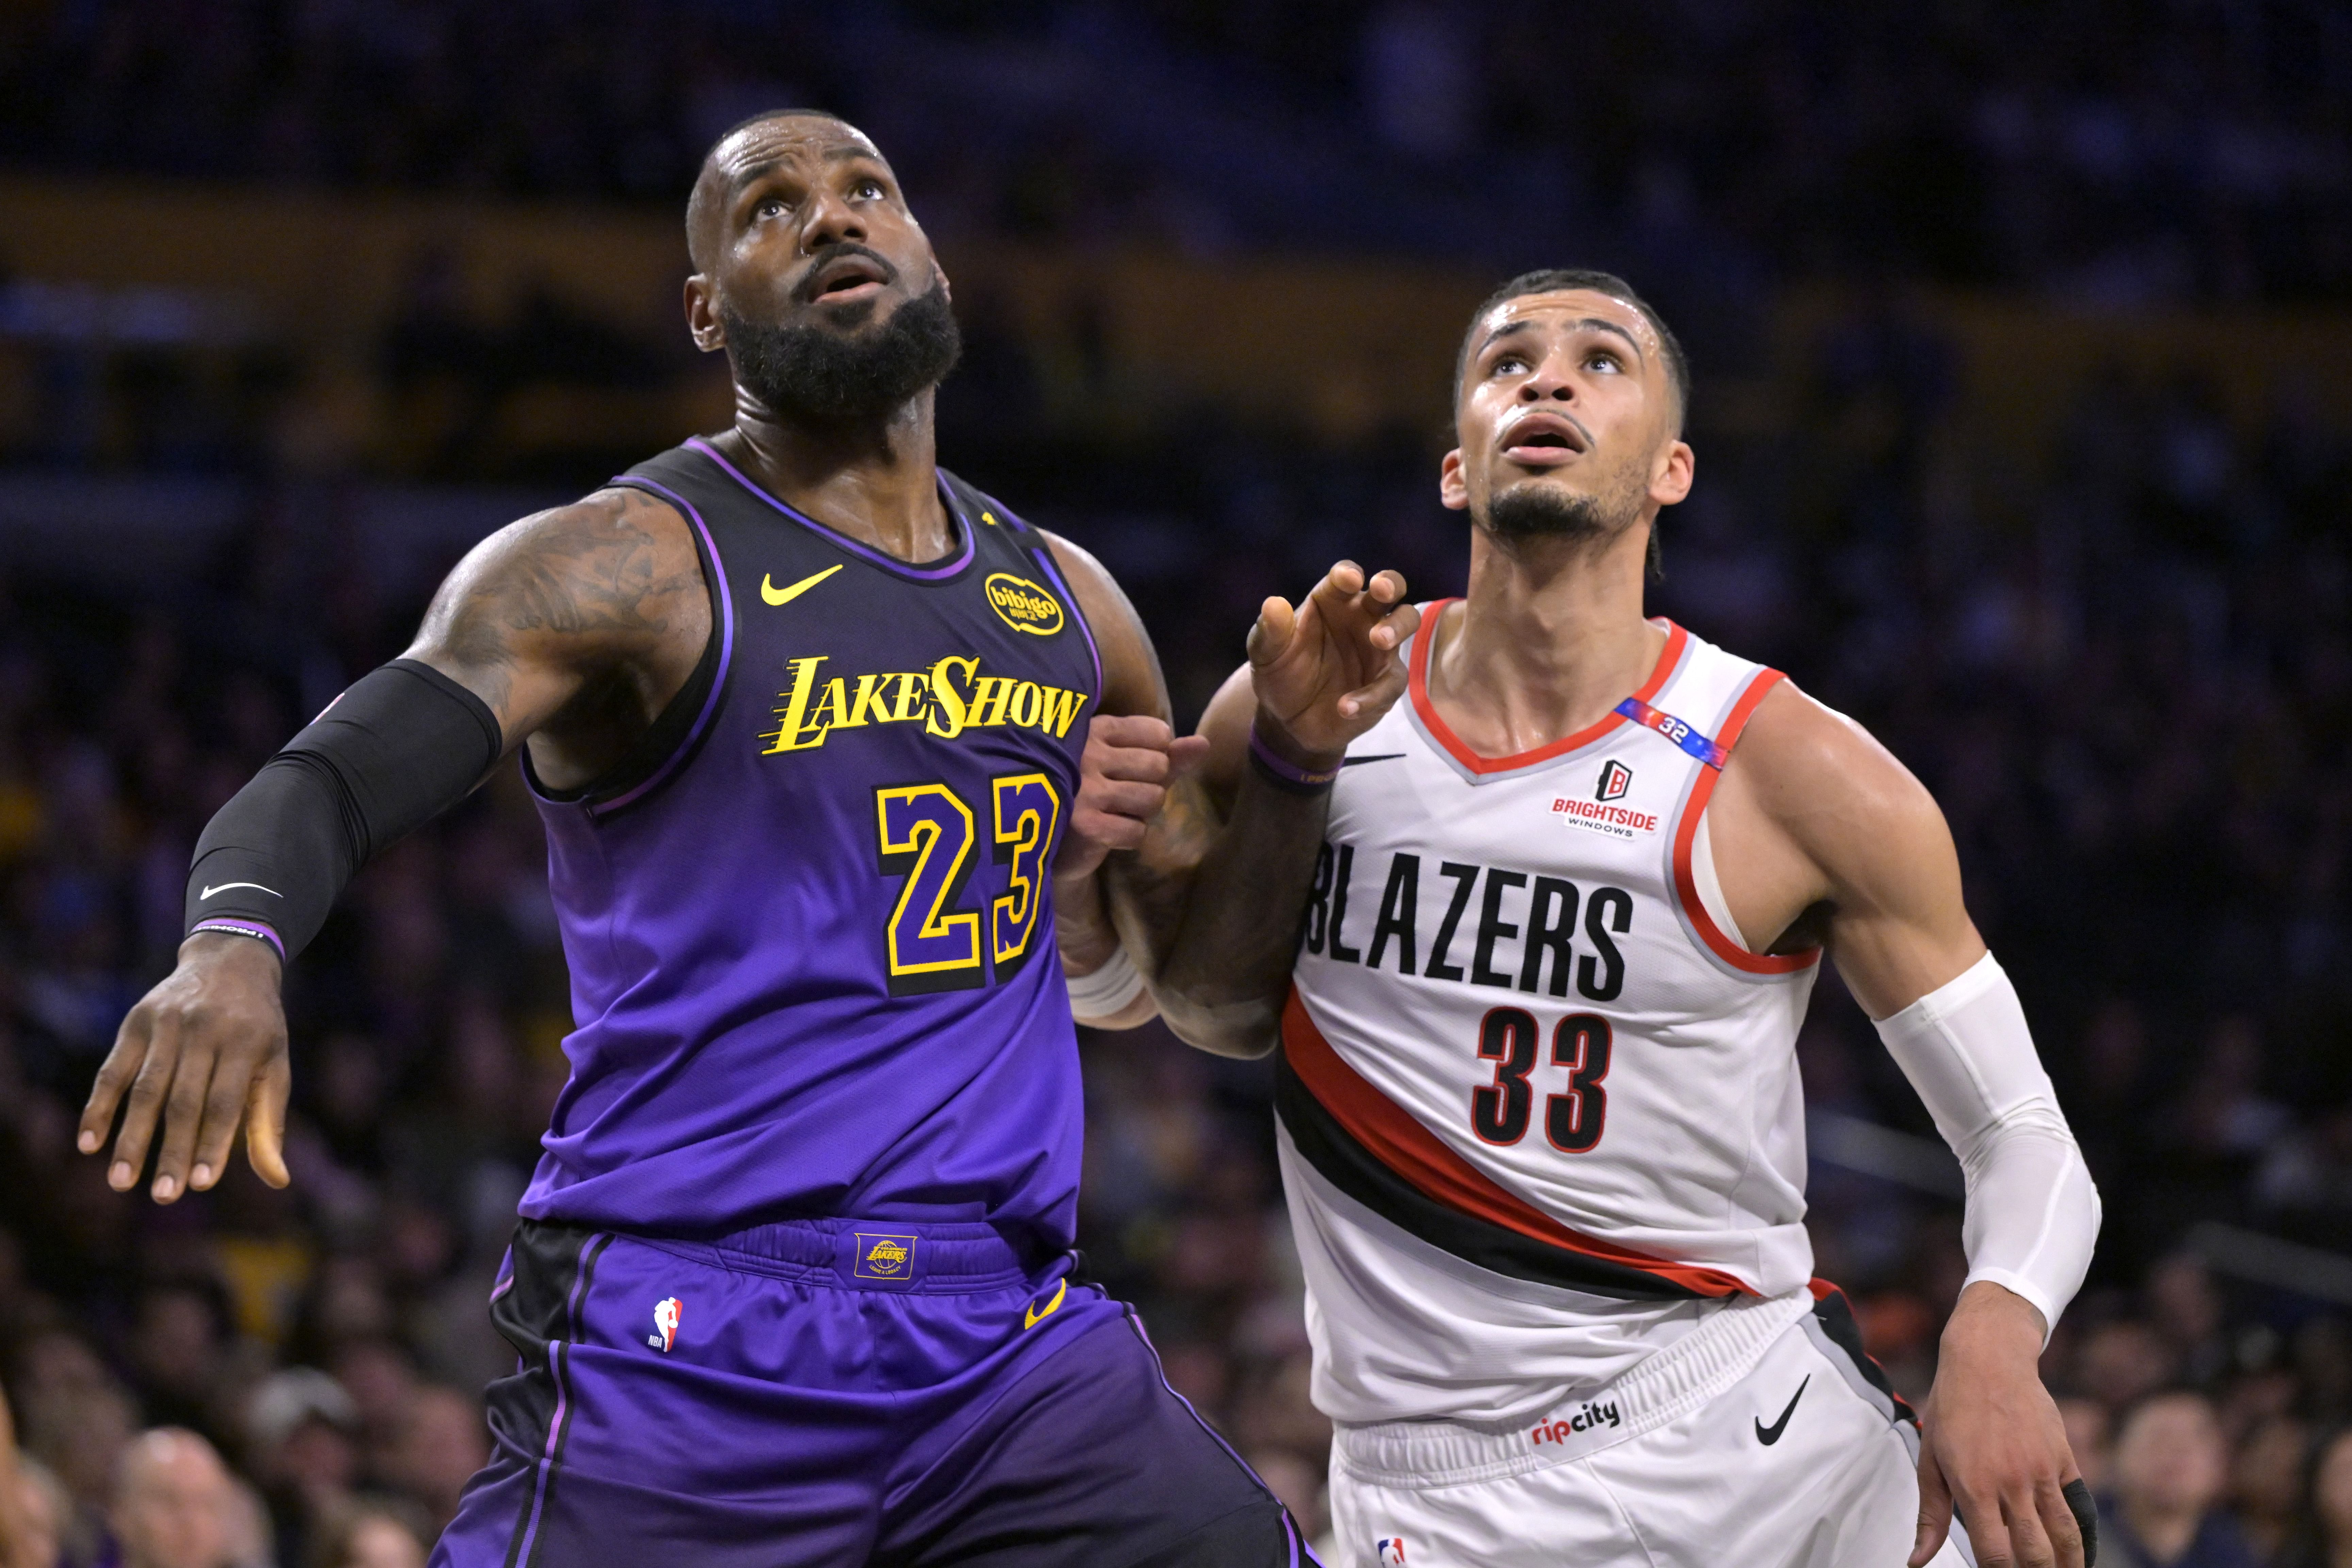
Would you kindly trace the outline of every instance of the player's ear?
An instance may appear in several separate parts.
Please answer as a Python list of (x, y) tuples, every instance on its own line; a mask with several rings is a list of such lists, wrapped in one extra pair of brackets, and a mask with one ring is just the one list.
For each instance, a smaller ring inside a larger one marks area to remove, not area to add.
[(1441, 461), (1440, 495), (1442, 503), (1450, 510), (1467, 510), (1469, 500), (1462, 452), (1458, 447), (1448, 452)]
[(705, 353), (717, 352), (725, 346), (724, 330), (717, 312), (712, 286), (705, 275), (698, 273), (687, 279), (684, 288), (684, 304), (690, 334), (698, 349)]
[(1661, 506), (1675, 505), (1685, 499), (1692, 489), (1695, 477), (1695, 454), (1687, 443), (1677, 439), (1668, 444), (1654, 465), (1649, 488), (1649, 498)]

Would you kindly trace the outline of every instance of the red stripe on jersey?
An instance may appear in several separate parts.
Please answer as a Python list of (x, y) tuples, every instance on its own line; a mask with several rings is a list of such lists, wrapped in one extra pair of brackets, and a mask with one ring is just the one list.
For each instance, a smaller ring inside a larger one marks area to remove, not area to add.
[(1349, 1066), (1318, 1031), (1294, 986), (1286, 1004), (1282, 1024), (1283, 1047), (1291, 1068), (1339, 1125), (1383, 1164), (1434, 1202), (1551, 1246), (1642, 1270), (1702, 1296), (1720, 1297), (1754, 1292), (1731, 1274), (1699, 1266), (1680, 1264), (1613, 1245), (1570, 1229), (1492, 1182)]
[[(1701, 767), (1676, 828), (1673, 847), (1673, 872), (1676, 894), (1692, 928), (1715, 955), (1745, 973), (1779, 974), (1799, 972), (1819, 962), (1819, 948), (1781, 955), (1754, 953), (1719, 929), (1699, 898), (1691, 864), (1696, 830), (1721, 773), (1716, 769)], [(1756, 675), (1735, 704), (1716, 741), (1727, 757), (1751, 715), (1772, 688), (1786, 678), (1782, 672), (1767, 668)]]
[[(1477, 774), (1503, 773), (1525, 767), (1572, 752), (1596, 741), (1628, 720), (1613, 710), (1596, 723), (1564, 738), (1524, 752), (1499, 758), (1484, 757), (1462, 742), (1439, 715), (1428, 693), (1427, 675), (1439, 619), (1456, 600), (1437, 601), (1424, 615), (1420, 634), (1416, 637), (1409, 675), (1409, 690), (1413, 708), (1428, 732), (1460, 763)], [(1645, 703), (1659, 692), (1680, 662), (1688, 639), (1685, 630), (1667, 620), (1667, 640), (1646, 681), (1633, 696)]]

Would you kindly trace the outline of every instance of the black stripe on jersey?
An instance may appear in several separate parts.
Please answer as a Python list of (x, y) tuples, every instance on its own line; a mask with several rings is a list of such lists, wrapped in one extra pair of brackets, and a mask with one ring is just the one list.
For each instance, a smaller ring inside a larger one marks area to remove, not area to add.
[(1700, 1299), (1700, 1293), (1629, 1265), (1556, 1247), (1437, 1202), (1389, 1168), (1337, 1122), (1292, 1068), (1285, 1053), (1276, 1050), (1276, 1105), (1278, 1116), (1301, 1156), (1332, 1184), (1390, 1222), (1445, 1252), (1499, 1275), (1620, 1300), (1660, 1300)]

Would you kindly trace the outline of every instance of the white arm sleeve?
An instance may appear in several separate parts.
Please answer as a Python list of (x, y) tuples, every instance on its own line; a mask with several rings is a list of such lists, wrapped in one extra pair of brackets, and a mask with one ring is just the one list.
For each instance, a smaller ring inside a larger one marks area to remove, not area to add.
[(1970, 1267), (1966, 1281), (1992, 1280), (2033, 1303), (2052, 1330), (2085, 1276), (2102, 1215), (2098, 1194), (2036, 1054), (2020, 1001), (2005, 972), (1989, 953), (1969, 971), (1875, 1026), (1883, 1041), (1927, 1106), (1939, 1132), (1959, 1158), (1966, 1183), (1964, 1242)]

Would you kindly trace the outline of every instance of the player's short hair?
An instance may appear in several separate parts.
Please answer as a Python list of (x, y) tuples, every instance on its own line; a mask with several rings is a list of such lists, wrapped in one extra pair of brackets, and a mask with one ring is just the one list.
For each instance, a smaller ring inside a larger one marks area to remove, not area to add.
[(1580, 268), (1544, 268), (1523, 273), (1507, 281), (1477, 307), (1458, 352), (1454, 390), (1454, 404), (1458, 407), (1465, 375), (1477, 323), (1497, 306), (1514, 299), (1535, 294), (1582, 289), (1605, 294), (1633, 307), (1650, 325), (1660, 341), (1669, 380), (1676, 397), (1678, 428), (1689, 407), (1690, 378), (1687, 359), (1680, 342), (1661, 314), (1622, 279), (1606, 271)]

